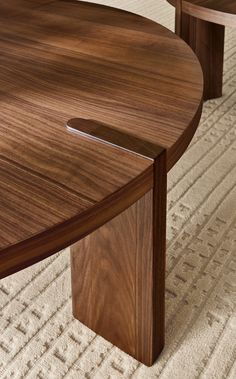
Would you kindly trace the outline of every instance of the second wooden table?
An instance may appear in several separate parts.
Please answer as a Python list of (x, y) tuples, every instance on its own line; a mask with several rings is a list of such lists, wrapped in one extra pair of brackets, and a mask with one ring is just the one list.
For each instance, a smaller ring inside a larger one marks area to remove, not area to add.
[[(206, 100), (222, 96), (223, 78), (224, 46), (225, 26), (236, 27), (236, 0), (182, 0), (182, 22), (179, 33), (182, 38), (190, 45), (200, 60), (204, 74), (204, 99)], [(168, 0), (168, 2), (175, 6), (179, 0)]]

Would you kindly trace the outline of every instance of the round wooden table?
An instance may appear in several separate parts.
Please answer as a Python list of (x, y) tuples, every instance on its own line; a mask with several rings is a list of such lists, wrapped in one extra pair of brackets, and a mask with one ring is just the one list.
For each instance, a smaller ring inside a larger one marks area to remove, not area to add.
[[(200, 60), (203, 69), (204, 77), (204, 99), (206, 100), (222, 96), (223, 78), (224, 46), (225, 26), (236, 27), (236, 0), (182, 0), (182, 15), (180, 31), (180, 35), (192, 48)], [(173, 5), (176, 6), (178, 0), (166, 0)]]
[(11, 274), (72, 245), (71, 251), (73, 310), (75, 317), (125, 351), (150, 366), (164, 347), (164, 287), (165, 265), (166, 193), (167, 172), (183, 154), (196, 130), (201, 115), (203, 83), (201, 68), (191, 49), (178, 37), (160, 25), (139, 16), (111, 8), (77, 1), (14, 0), (0, 3), (1, 48), (0, 65), (0, 278)]

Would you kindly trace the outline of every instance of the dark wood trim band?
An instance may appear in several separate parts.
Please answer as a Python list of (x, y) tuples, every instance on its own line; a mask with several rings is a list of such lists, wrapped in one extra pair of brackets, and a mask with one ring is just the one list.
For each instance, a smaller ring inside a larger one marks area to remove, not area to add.
[(176, 4), (175, 21), (175, 33), (179, 36), (181, 36), (182, 24), (182, 0), (176, 0)]

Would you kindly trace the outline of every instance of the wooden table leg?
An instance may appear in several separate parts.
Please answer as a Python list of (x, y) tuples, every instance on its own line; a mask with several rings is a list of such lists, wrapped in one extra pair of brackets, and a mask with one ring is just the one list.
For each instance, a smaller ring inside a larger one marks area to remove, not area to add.
[(220, 97), (222, 96), (223, 76), (224, 46), (225, 26), (216, 24), (195, 18), (184, 13), (182, 13), (182, 19), (181, 36), (192, 48), (198, 57), (203, 69), (204, 79), (204, 100), (207, 100)]
[[(72, 291), (74, 317), (79, 320), (97, 333), (146, 365), (152, 365), (164, 347), (164, 293), (165, 271), (166, 189), (166, 171), (156, 187), (129, 208), (109, 222), (82, 240), (71, 247)], [(161, 167), (157, 167), (157, 172), (161, 173)]]

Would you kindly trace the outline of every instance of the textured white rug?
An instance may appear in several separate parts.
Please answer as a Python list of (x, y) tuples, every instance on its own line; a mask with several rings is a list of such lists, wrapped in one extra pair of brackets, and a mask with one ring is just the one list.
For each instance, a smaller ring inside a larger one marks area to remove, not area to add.
[[(102, 379), (134, 378), (144, 379), (159, 378), (163, 379), (222, 378), (236, 379), (236, 317), (235, 313), (236, 295), (236, 30), (227, 29), (225, 58), (224, 95), (221, 99), (205, 103), (201, 124), (188, 151), (169, 174), (168, 215), (167, 285), (166, 292), (166, 346), (160, 358), (153, 367), (147, 368), (108, 343), (72, 318), (71, 309), (70, 272), (68, 251), (63, 252), (32, 267), (0, 281), (0, 378), (67, 379), (91, 378)], [(173, 29), (174, 16), (172, 8), (163, 0), (108, 0), (98, 2), (121, 7), (150, 17)]]

